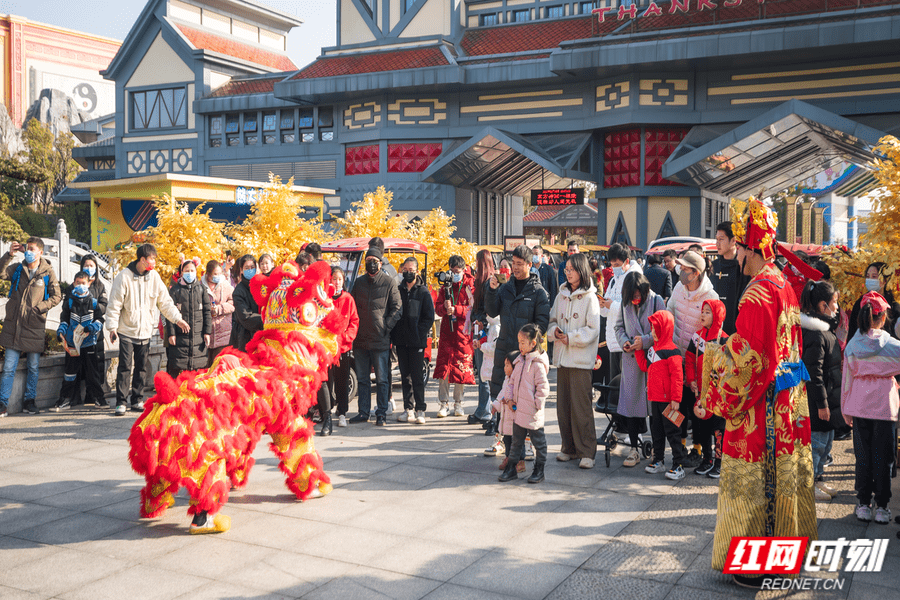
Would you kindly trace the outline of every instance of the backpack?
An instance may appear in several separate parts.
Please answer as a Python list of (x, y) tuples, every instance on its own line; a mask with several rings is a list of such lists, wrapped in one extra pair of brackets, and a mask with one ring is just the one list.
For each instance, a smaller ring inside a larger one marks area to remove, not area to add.
[[(14, 291), (17, 290), (20, 277), (24, 268), (23, 263), (19, 263), (12, 277), (10, 289), (8, 296), (10, 299)], [(49, 275), (43, 275), (44, 283), (44, 301), (49, 300)]]

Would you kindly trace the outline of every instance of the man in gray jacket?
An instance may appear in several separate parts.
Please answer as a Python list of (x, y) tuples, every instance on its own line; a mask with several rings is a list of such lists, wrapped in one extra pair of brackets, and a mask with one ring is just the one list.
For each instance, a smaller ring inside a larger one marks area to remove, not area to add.
[(125, 415), (127, 408), (126, 394), (129, 373), (134, 366), (130, 388), (131, 410), (140, 412), (144, 410), (143, 393), (149, 369), (149, 352), (151, 336), (159, 320), (159, 313), (186, 333), (191, 329), (174, 304), (163, 281), (156, 271), (157, 251), (151, 244), (144, 244), (137, 249), (137, 259), (117, 274), (112, 284), (105, 325), (113, 342), (119, 337), (119, 359), (116, 382), (116, 401), (115, 416)]

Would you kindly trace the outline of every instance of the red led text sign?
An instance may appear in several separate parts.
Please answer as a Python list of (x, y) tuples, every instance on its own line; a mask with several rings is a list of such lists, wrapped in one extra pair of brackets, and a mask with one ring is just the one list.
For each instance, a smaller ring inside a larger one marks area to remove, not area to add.
[(532, 206), (546, 207), (551, 206), (566, 206), (580, 204), (584, 204), (584, 188), (565, 188), (563, 189), (549, 189), (531, 190), (531, 202)]

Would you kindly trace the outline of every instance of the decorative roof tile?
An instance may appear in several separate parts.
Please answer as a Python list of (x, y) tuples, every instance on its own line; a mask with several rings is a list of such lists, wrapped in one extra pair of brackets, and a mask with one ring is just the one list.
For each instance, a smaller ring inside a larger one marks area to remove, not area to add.
[(463, 65), (469, 65), (486, 64), (504, 62), (511, 62), (529, 60), (536, 60), (549, 58), (550, 54), (548, 53), (539, 53), (537, 54), (533, 54), (490, 58), (471, 60), (466, 60)]
[(297, 71), (297, 66), (285, 55), (269, 51), (180, 24), (175, 25), (195, 48), (212, 51), (281, 71)]
[(296, 74), (292, 79), (308, 79), (348, 75), (432, 67), (445, 66), (450, 63), (438, 47), (430, 47), (337, 56), (320, 58)]
[(597, 17), (582, 17), (570, 19), (537, 21), (523, 24), (473, 29), (467, 31), (460, 44), (468, 56), (504, 54), (557, 48), (562, 41), (584, 39), (597, 37)]
[(273, 93), (275, 83), (282, 81), (285, 77), (285, 73), (280, 73), (274, 77), (247, 79), (238, 79), (229, 81), (211, 92), (208, 97), (211, 98), (258, 94), (268, 94)]

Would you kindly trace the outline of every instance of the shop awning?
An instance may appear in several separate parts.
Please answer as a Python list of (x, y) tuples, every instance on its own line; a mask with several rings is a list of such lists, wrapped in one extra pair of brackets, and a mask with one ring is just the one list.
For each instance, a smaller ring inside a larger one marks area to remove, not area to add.
[(728, 197), (745, 198), (761, 191), (773, 194), (805, 181), (816, 174), (838, 166), (844, 160), (865, 168), (874, 157), (873, 148), (885, 133), (798, 100), (791, 100), (708, 142), (700, 135), (688, 135), (664, 164), (662, 174), (666, 178)]
[(568, 187), (572, 180), (592, 180), (592, 175), (579, 169), (585, 162), (582, 158), (590, 142), (590, 133), (560, 134), (526, 137), (488, 127), (476, 135), (446, 152), (426, 169), (422, 176), (425, 181), (450, 185), (461, 188), (488, 190), (503, 194), (527, 195), (531, 189)]

